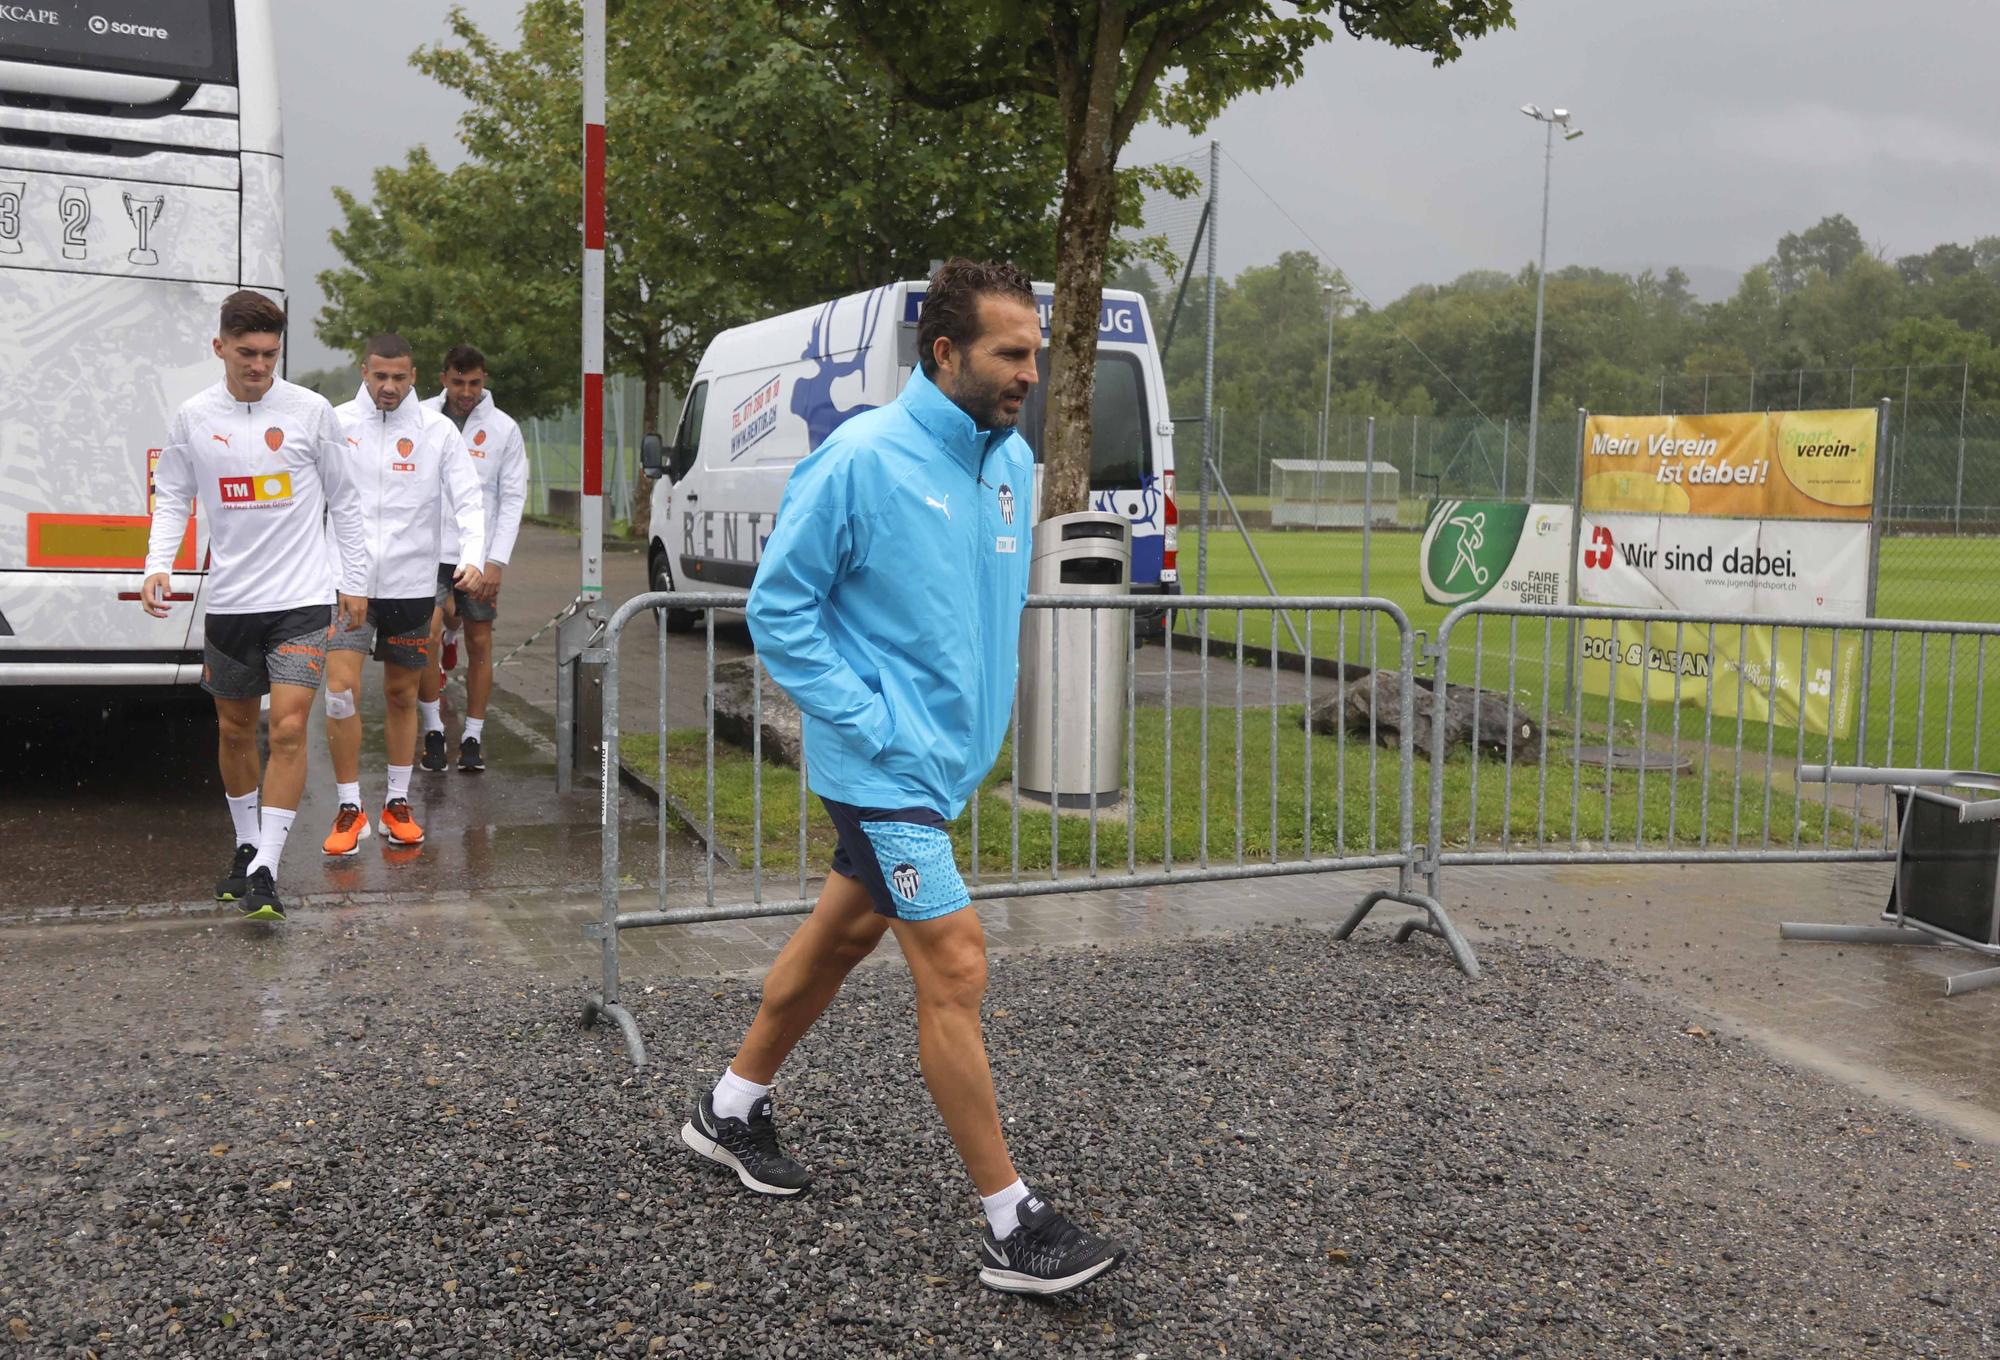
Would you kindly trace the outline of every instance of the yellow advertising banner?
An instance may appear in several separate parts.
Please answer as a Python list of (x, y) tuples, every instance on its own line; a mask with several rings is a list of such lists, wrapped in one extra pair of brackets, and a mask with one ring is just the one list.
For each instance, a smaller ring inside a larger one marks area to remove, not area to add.
[(1839, 637), (1837, 657), (1832, 633), (1815, 629), (1802, 641), (1802, 629), (1725, 625), (1709, 626), (1691, 623), (1586, 620), (1580, 637), (1580, 681), (1586, 693), (1614, 697), (1623, 701), (1679, 702), (1696, 707), (1707, 705), (1714, 716), (1797, 729), (1802, 701), (1804, 731), (1824, 738), (1831, 720), (1836, 738), (1852, 737), (1858, 700), (1861, 642), (1858, 633)]
[(1870, 520), (1876, 477), (1877, 413), (1871, 409), (1660, 416), (1590, 416), (1586, 424), (1581, 505), (1584, 511), (1763, 519)]

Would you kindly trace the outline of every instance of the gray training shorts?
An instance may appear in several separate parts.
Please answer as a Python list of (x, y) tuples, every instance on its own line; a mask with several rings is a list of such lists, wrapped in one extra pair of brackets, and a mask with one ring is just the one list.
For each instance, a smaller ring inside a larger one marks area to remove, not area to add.
[(497, 618), (497, 601), (482, 601), (453, 586), (457, 568), (454, 564), (440, 563), (435, 603), (442, 609), (448, 600), (454, 601), (454, 610), (460, 622), (491, 622)]
[(423, 670), (428, 662), (430, 620), (435, 606), (431, 599), (386, 599), (370, 598), (365, 622), (359, 627), (334, 630), (328, 644), (330, 650), (359, 652), (407, 669)]
[(289, 610), (236, 614), (207, 614), (204, 625), (204, 663), (202, 687), (216, 697), (227, 699), (257, 698), (269, 692), (274, 683), (317, 689), (321, 683), (332, 618), (332, 606), (322, 605)]

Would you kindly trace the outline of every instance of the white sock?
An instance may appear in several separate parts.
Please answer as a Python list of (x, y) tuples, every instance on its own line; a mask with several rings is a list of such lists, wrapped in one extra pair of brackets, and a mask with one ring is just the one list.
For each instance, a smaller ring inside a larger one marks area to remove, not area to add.
[(455, 646), (460, 641), (462, 628), (449, 628), (444, 631), (443, 636), (443, 640), (448, 643)]
[(260, 837), (259, 809), (260, 805), (260, 793), (254, 790), (250, 793), (240, 797), (226, 796), (238, 845), (258, 845)]
[(361, 806), (361, 787), (358, 780), (351, 783), (336, 783), (338, 804), (350, 804), (358, 808)]
[(260, 837), (258, 853), (249, 870), (252, 874), (260, 868), (270, 870), (275, 880), (278, 863), (296, 815), (296, 810), (265, 807), (260, 812)]
[(758, 1101), (769, 1095), (773, 1087), (752, 1082), (739, 1076), (729, 1067), (714, 1088), (712, 1102), (717, 1118), (746, 1119)]
[(481, 739), (483, 732), (484, 718), (466, 717), (462, 739)]
[(1018, 1207), (1031, 1193), (1022, 1180), (1018, 1180), (992, 1195), (982, 1197), (982, 1203), (995, 1239), (1003, 1240), (1014, 1232), (1019, 1225)]
[(390, 764), (387, 768), (387, 791), (384, 803), (407, 798), (413, 767), (409, 765), (398, 766)]
[(434, 731), (443, 733), (444, 729), (441, 714), (441, 700), (424, 702), (420, 700), (419, 705), (421, 716), (421, 731), (427, 734)]

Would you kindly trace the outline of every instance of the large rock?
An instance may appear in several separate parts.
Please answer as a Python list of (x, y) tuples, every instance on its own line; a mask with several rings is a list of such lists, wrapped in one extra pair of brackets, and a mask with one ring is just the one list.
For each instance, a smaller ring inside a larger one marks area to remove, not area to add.
[[(1445, 753), (1474, 744), (1491, 753), (1505, 755), (1510, 745), (1515, 762), (1539, 761), (1543, 734), (1522, 708), (1500, 693), (1448, 685), (1443, 696)], [(1350, 683), (1345, 693), (1316, 704), (1307, 720), (1312, 731), (1331, 736), (1343, 724), (1348, 733), (1366, 739), (1371, 729), (1371, 715), (1378, 744), (1398, 748), (1405, 677), (1400, 671), (1375, 671)], [(1431, 759), (1438, 699), (1431, 685), (1420, 682), (1411, 687), (1414, 721), (1413, 744), (1418, 754)], [(1477, 698), (1477, 734), (1474, 730), (1475, 694)]]
[[(719, 663), (716, 667), (715, 728), (718, 737), (747, 751), (753, 750), (754, 717), (761, 717), (763, 758), (768, 762), (798, 769), (802, 762), (802, 735), (800, 711), (759, 665), (753, 656)], [(753, 715), (753, 677), (761, 679), (761, 713)]]

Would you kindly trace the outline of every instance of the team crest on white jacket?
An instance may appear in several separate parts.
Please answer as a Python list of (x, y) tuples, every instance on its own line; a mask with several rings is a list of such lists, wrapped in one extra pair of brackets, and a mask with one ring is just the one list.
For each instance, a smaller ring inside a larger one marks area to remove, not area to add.
[(1004, 523), (1012, 526), (1015, 516), (1015, 496), (1010, 484), (1002, 483), (998, 490), (998, 500)]
[(913, 902), (917, 899), (921, 884), (920, 874), (915, 866), (907, 862), (897, 864), (891, 875), (894, 888), (899, 896)]

